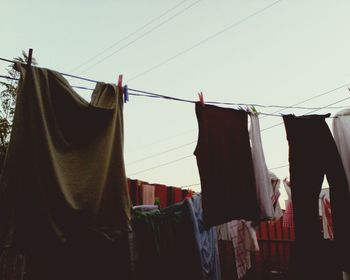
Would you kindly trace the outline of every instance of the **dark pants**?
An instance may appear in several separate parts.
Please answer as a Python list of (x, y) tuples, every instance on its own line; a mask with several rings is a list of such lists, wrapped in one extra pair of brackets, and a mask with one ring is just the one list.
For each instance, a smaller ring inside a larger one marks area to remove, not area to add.
[[(289, 115), (284, 116), (284, 120), (289, 147), (290, 176), (294, 213), (296, 237), (296, 258), (298, 279), (339, 279), (329, 275), (335, 271), (343, 269), (350, 263), (350, 226), (350, 205), (347, 180), (343, 166), (335, 143), (328, 126), (325, 121), (325, 116), (316, 115), (299, 117)], [(330, 193), (335, 240), (332, 249), (324, 245), (321, 229), (319, 210), (319, 196), (323, 181), (326, 174), (330, 189)]]

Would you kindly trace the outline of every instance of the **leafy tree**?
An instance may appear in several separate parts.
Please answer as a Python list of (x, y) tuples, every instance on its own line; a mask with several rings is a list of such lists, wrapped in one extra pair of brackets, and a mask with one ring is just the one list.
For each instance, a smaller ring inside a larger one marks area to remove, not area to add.
[[(20, 78), (20, 73), (14, 69), (13, 65), (9, 65), (6, 71), (9, 78), (4, 81), (0, 81), (0, 138), (0, 172), (1, 172), (10, 138), (11, 131), (13, 120), (15, 108), (16, 96), (16, 92), (19, 76)], [(13, 59), (23, 63), (27, 63), (28, 59), (26, 52), (22, 51), (22, 56), (19, 56)], [(32, 57), (32, 64), (37, 66), (36, 60)]]

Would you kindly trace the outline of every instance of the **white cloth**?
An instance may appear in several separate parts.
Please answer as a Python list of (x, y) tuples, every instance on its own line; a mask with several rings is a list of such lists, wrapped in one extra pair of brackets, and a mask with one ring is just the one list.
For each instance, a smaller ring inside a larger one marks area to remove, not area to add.
[(236, 267), (238, 278), (241, 278), (245, 276), (247, 272), (251, 267), (251, 252), (255, 252), (259, 250), (259, 247), (257, 239), (256, 231), (252, 225), (252, 223), (244, 220), (234, 220), (229, 222), (222, 225), (216, 226), (218, 240), (228, 240), (232, 241), (233, 246), (235, 255)]
[(291, 189), (290, 182), (289, 182), (286, 177), (283, 181), (284, 187), (288, 197), (288, 200), (285, 201), (286, 207), (286, 209), (283, 216), (283, 227), (292, 228), (294, 228), (294, 212), (293, 208), (292, 199)]
[(271, 185), (271, 181), (268, 169), (266, 164), (263, 150), (260, 130), (259, 119), (257, 115), (252, 113), (250, 116), (251, 123), (250, 126), (250, 135), (253, 164), (255, 176), (256, 186), (256, 190), (259, 208), (260, 214), (260, 218), (263, 220), (268, 220), (274, 218), (274, 210), (272, 202), (272, 197), (273, 195)]
[(146, 184), (143, 184), (142, 187), (142, 204), (145, 205), (154, 205), (155, 201), (155, 186)]
[(336, 143), (344, 168), (347, 177), (349, 189), (350, 194), (350, 109), (346, 109), (341, 111), (337, 113), (333, 119), (332, 127), (334, 139)]
[(280, 194), (280, 187), (281, 181), (273, 172), (269, 171), (271, 183), (272, 191), (273, 195), (272, 196), (272, 200), (274, 211), (274, 217), (272, 217), (276, 220), (280, 219), (283, 215), (283, 211), (281, 207), (279, 202)]

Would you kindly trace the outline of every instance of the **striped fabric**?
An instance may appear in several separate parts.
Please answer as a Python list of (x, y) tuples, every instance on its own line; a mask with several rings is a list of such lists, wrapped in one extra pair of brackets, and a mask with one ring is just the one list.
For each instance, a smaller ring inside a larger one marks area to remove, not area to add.
[(24, 255), (23, 254), (19, 254), (10, 250), (6, 249), (4, 249), (0, 256), (0, 279), (5, 280), (23, 280), (24, 278), (26, 263), (26, 259)]

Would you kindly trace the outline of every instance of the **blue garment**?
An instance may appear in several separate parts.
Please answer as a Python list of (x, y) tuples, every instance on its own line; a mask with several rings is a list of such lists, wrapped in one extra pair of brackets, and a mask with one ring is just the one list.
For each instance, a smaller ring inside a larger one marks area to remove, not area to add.
[(194, 232), (198, 246), (200, 254), (201, 263), (203, 276), (203, 280), (221, 280), (220, 261), (219, 259), (216, 230), (213, 227), (208, 229), (204, 226), (203, 220), (203, 216), (202, 201), (201, 195), (195, 195), (192, 200), (188, 200), (191, 206), (193, 218)]

